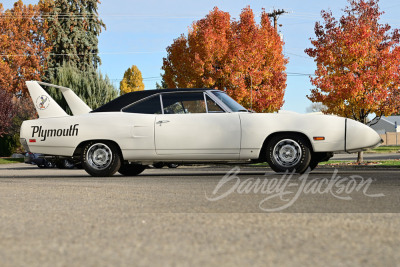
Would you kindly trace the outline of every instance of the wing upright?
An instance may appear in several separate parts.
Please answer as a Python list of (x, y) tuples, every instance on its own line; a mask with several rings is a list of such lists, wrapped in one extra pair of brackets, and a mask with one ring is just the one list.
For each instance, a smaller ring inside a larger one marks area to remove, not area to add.
[(60, 89), (69, 107), (74, 115), (79, 115), (88, 113), (93, 110), (84, 102), (69, 88), (65, 87), (42, 82), (34, 81), (27, 81), (26, 83), (31, 97), (40, 118), (57, 117), (65, 116), (69, 116), (56, 102), (40, 85), (48, 86)]

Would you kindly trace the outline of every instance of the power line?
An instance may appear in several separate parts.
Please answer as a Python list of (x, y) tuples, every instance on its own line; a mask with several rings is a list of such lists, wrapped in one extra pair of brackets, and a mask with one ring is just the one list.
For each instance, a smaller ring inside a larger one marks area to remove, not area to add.
[(291, 55), (299, 57), (308, 59), (313, 60), (312, 58), (305, 56), (293, 53), (287, 52), (284, 53), (290, 55)]
[[(51, 56), (77, 56), (96, 55), (117, 55), (136, 54), (148, 54), (159, 53), (163, 53), (166, 51), (133, 51), (131, 52), (107, 52), (91, 53), (87, 53), (75, 54), (71, 53), (63, 54), (55, 54), (53, 53), (47, 55)], [(9, 57), (18, 57), (31, 56), (33, 55), (27, 54), (0, 54), (0, 56)]]
[[(285, 73), (289, 76), (317, 76), (313, 74), (304, 73), (292, 72), (287, 72)], [(153, 81), (161, 80), (161, 77), (157, 76), (153, 77), (146, 77), (142, 78), (143, 80), (150, 81), (155, 80)], [(109, 80), (113, 81), (121, 81), (124, 79), (120, 79), (114, 78)]]
[(296, 72), (287, 72), (287, 75), (290, 76), (317, 76), (314, 74), (299, 73)]
[(184, 16), (162, 15), (153, 15), (131, 14), (75, 14), (64, 14), (58, 13), (60, 14), (44, 13), (35, 13), (33, 14), (23, 14), (19, 15), (11, 14), (6, 14), (0, 15), (0, 19), (5, 18), (11, 19), (26, 18), (31, 18), (42, 19), (51, 18), (64, 19), (75, 18), (82, 19), (80, 18), (89, 19), (96, 19), (102, 17), (106, 17), (129, 18), (152, 19), (158, 18), (161, 19), (196, 19), (204, 17), (202, 16)]
[[(158, 77), (146, 77), (143, 78), (141, 79), (149, 81), (154, 80), (161, 80), (161, 77), (157, 76)], [(113, 78), (115, 79), (111, 79), (109, 80), (116, 81), (121, 81), (124, 79), (119, 79)]]
[[(287, 76), (317, 76), (313, 74), (304, 73), (290, 72), (286, 72)], [(142, 78), (142, 80), (147, 81), (156, 81), (161, 80), (161, 77), (157, 76), (153, 77), (146, 77)], [(114, 78), (109, 80), (113, 81), (121, 81), (124, 79), (120, 79)]]

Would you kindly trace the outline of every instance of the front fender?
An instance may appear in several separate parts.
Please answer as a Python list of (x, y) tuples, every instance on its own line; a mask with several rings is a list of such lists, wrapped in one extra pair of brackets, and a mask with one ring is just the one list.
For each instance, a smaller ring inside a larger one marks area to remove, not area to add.
[(345, 152), (356, 152), (366, 150), (366, 149), (375, 147), (381, 144), (381, 139), (378, 133), (370, 127), (366, 125), (351, 119), (346, 119), (345, 148)]

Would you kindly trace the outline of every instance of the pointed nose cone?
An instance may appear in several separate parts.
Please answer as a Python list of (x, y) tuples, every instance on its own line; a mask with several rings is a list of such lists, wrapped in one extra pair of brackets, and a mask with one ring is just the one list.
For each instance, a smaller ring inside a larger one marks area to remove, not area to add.
[(381, 143), (381, 139), (377, 132), (368, 126), (356, 121), (347, 118), (346, 123), (346, 151), (359, 151), (378, 146)]

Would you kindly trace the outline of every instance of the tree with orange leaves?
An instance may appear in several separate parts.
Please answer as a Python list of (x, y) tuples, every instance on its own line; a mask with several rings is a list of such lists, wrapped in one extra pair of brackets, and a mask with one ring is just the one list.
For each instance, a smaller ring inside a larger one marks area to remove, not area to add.
[(383, 13), (379, 9), (377, 0), (366, 1), (362, 0), (351, 0), (349, 5), (344, 11), (345, 13), (338, 22), (329, 11), (321, 11), (324, 22), (324, 26), (317, 22), (315, 26), (316, 39), (311, 39), (311, 43), (315, 47), (304, 50), (308, 55), (314, 58), (317, 64), (316, 77), (311, 77), (311, 82), (316, 88), (311, 90), (311, 94), (307, 97), (313, 102), (321, 102), (326, 108), (323, 112), (332, 113), (366, 123), (369, 115), (374, 113), (377, 117), (391, 115), (399, 110), (400, 62), (399, 32), (397, 28), (390, 33), (391, 26), (379, 24), (379, 18)]
[(163, 63), (163, 79), (169, 88), (198, 88), (205, 87), (226, 90), (228, 94), (244, 106), (259, 112), (272, 112), (280, 109), (283, 104), (283, 99), (286, 83), (285, 66), (287, 62), (282, 53), (283, 42), (276, 31), (271, 25), (267, 14), (264, 10), (261, 15), (261, 25), (256, 24), (253, 11), (248, 7), (243, 9), (238, 21), (231, 20), (229, 13), (221, 11), (215, 7), (205, 18), (193, 23), (187, 37), (183, 35), (174, 40), (173, 44), (167, 48), (168, 54)]
[(46, 32), (47, 24), (43, 22), (40, 16), (41, 11), (38, 5), (26, 5), (20, 0), (14, 4), (12, 9), (4, 11), (3, 7), (0, 3), (0, 98), (0, 117), (2, 121), (0, 131), (2, 135), (8, 135), (12, 136), (19, 131), (19, 125), (22, 120), (34, 117), (36, 113), (25, 86), (25, 81), (30, 80), (40, 80), (46, 67), (45, 61), (50, 49), (46, 40)]
[(25, 82), (27, 80), (40, 80), (46, 65), (45, 60), (50, 50), (46, 40), (46, 34), (47, 24), (42, 22), (40, 15), (40, 7), (37, 5), (25, 5), (19, 0), (12, 9), (4, 11), (0, 3), (0, 88), (14, 94), (18, 92), (25, 94), (27, 93)]
[[(379, 18), (383, 13), (379, 11), (378, 0), (349, 0), (350, 5), (344, 10), (345, 14), (337, 22), (330, 11), (322, 11), (322, 16), (325, 22), (323, 26), (317, 22), (315, 28), (316, 40), (310, 40), (314, 47), (304, 50), (308, 55), (314, 58), (317, 64), (316, 77), (311, 79), (311, 83), (317, 88), (311, 90), (311, 95), (307, 97), (313, 102), (321, 102), (326, 108), (323, 112), (338, 114), (367, 124), (367, 118), (370, 114), (374, 114), (379, 118), (383, 115), (391, 115), (399, 110), (400, 102), (400, 60), (399, 33), (397, 29), (390, 33), (391, 26), (379, 24)], [(363, 153), (359, 152), (357, 162), (363, 162)]]

